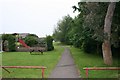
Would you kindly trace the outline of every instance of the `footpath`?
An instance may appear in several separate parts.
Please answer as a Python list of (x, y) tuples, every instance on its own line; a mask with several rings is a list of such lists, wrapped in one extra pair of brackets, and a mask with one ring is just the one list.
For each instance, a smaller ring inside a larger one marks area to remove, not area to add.
[(79, 77), (78, 68), (77, 70), (75, 63), (74, 65), (74, 61), (70, 53), (70, 50), (67, 48), (65, 48), (64, 52), (62, 54), (61, 58), (55, 68), (52, 72), (50, 76), (47, 78), (79, 78)]

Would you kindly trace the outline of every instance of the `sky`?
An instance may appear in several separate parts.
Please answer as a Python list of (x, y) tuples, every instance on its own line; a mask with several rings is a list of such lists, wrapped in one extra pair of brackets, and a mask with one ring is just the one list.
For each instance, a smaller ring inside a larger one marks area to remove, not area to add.
[(53, 32), (55, 27), (56, 27), (58, 21), (64, 16), (69, 15), (74, 18), (78, 13), (79, 12), (73, 13), (72, 5), (77, 5), (77, 3), (81, 0), (0, 0), (0, 33), (30, 33), (38, 35), (40, 37), (45, 37), (47, 35), (52, 35)]

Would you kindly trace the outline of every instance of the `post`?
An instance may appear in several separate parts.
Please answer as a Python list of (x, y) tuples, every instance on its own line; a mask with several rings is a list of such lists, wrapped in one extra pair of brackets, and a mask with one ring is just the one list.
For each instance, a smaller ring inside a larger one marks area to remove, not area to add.
[(89, 69), (87, 67), (86, 69), (86, 78), (88, 78), (88, 73)]
[(120, 70), (120, 67), (84, 67), (86, 68), (82, 68), (86, 71), (86, 78), (88, 78), (88, 73), (89, 75), (88, 71), (91, 70)]
[(44, 68), (42, 68), (42, 78), (44, 78)]

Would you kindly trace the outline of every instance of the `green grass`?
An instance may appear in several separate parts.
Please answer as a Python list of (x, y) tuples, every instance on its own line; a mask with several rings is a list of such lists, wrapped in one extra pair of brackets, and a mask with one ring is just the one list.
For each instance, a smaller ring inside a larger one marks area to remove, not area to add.
[[(85, 70), (82, 69), (85, 67), (108, 67), (110, 66), (105, 65), (103, 61), (102, 56), (100, 58), (100, 55), (90, 54), (85, 53), (81, 50), (73, 47), (70, 47), (70, 49), (76, 64), (80, 72), (81, 77), (83, 78), (87, 77), (85, 75)], [(89, 71), (89, 78), (118, 78), (118, 72), (116, 69), (115, 71), (111, 70), (107, 71), (109, 70), (106, 71), (105, 69), (105, 71), (101, 70), (97, 71), (93, 70), (91, 71)], [(118, 64), (118, 59), (113, 59), (113, 63), (114, 62), (112, 66), (110, 67), (114, 66), (116, 66), (117, 68)]]
[[(62, 53), (64, 49), (59, 46), (62, 46), (62, 44), (58, 43), (54, 43), (55, 47), (55, 50), (53, 51), (45, 52), (44, 55), (30, 55), (29, 52), (6, 52), (2, 53), (2, 59), (3, 65), (8, 66), (45, 66), (48, 68), (45, 71), (45, 77), (47, 78), (51, 72), (54, 68), (61, 56), (61, 52)], [(109, 66), (105, 65), (103, 61), (102, 56), (93, 54), (89, 54), (85, 53), (81, 50), (73, 47), (65, 46), (70, 48), (72, 54), (78, 69), (79, 69), (80, 73), (80, 76), (83, 78), (87, 77), (85, 75), (85, 70), (82, 69), (85, 67), (107, 67)], [(41, 70), (39, 69), (7, 69), (11, 72), (10, 74), (3, 70), (2, 75), (2, 77), (7, 78), (40, 78), (41, 76)], [(93, 71), (89, 71), (89, 78), (117, 78), (118, 76), (118, 71), (106, 71), (98, 70), (100, 71), (91, 70)], [(112, 66), (118, 66), (118, 60), (113, 58), (114, 62)], [(1, 57), (1, 52), (0, 55)]]
[[(51, 72), (54, 68), (61, 56), (61, 52), (62, 53), (64, 49), (59, 46), (58, 47), (56, 42), (54, 45), (55, 45), (55, 50), (47, 52), (44, 52), (44, 55), (30, 55), (30, 53), (28, 52), (3, 52), (2, 55), (2, 61), (4, 66), (44, 66), (48, 68), (45, 71), (45, 77), (47, 78)], [(8, 73), (4, 70), (2, 70), (2, 77), (7, 78), (40, 78), (41, 76), (41, 70), (39, 69), (7, 69), (11, 72), (10, 74)]]
[[(2, 53), (0, 53), (0, 67), (2, 64)], [(0, 68), (0, 79), (2, 76), (2, 68)]]

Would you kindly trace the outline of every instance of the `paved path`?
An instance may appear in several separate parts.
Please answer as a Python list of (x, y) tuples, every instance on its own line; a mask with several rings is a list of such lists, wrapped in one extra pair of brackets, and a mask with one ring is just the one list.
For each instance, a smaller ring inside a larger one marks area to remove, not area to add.
[(74, 61), (70, 53), (70, 50), (67, 48), (65, 48), (65, 50), (62, 55), (60, 60), (53, 71), (49, 77), (50, 78), (79, 78), (78, 70), (77, 70), (75, 65), (74, 62)]

